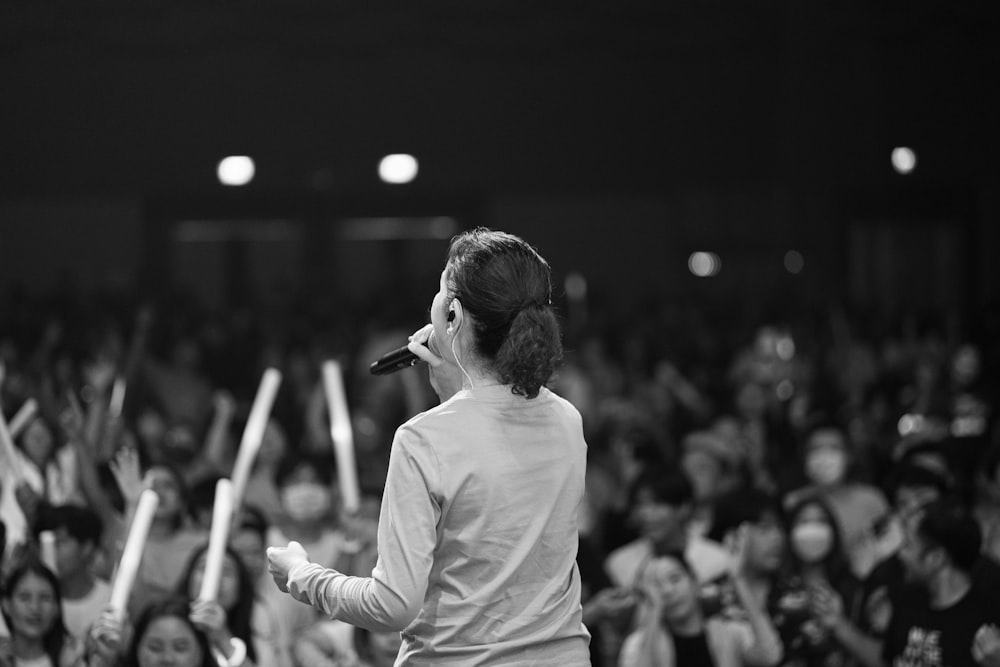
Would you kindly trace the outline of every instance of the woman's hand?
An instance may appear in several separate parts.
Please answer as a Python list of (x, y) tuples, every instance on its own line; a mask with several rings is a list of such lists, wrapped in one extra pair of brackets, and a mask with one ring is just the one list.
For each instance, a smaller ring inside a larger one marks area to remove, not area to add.
[(984, 625), (976, 632), (971, 649), (972, 654), (977, 663), (983, 667), (1000, 667), (1000, 629), (995, 625)]
[(434, 324), (427, 324), (413, 333), (409, 338), (407, 348), (419, 358), (428, 364), (430, 384), (442, 402), (447, 400), (462, 388), (462, 375), (456, 364), (447, 361), (438, 354), (437, 350), (440, 343), (434, 335)]
[(86, 653), (88, 657), (88, 665), (95, 667), (99, 665), (116, 665), (124, 649), (124, 626), (113, 609), (105, 608), (91, 626), (86, 639)]
[(190, 622), (208, 637), (213, 646), (221, 650), (228, 656), (230, 649), (230, 641), (232, 637), (227, 624), (227, 614), (220, 604), (214, 600), (194, 600), (191, 604), (189, 615)]
[(132, 447), (125, 446), (120, 448), (108, 465), (111, 472), (122, 494), (127, 508), (136, 505), (142, 492), (146, 487), (142, 475), (138, 452)]
[(839, 594), (826, 583), (814, 583), (808, 586), (810, 612), (825, 628), (832, 629), (844, 618), (844, 604)]
[(635, 594), (631, 590), (624, 588), (605, 588), (594, 595), (584, 606), (584, 614), (592, 623), (607, 619), (612, 620), (618, 619), (632, 612), (636, 604)]
[(286, 547), (269, 547), (266, 552), (268, 563), (268, 571), (272, 576), (278, 588), (283, 592), (288, 593), (287, 582), (289, 573), (293, 567), (308, 562), (308, 555), (300, 543), (291, 540)]
[(728, 564), (727, 562), (729, 576), (735, 580), (741, 580), (745, 579), (747, 556), (747, 549), (748, 535), (750, 528), (749, 524), (743, 523), (725, 537), (725, 546), (729, 555)]
[(0, 636), (0, 667), (15, 667), (15, 661), (13, 651), (12, 643), (9, 637)]

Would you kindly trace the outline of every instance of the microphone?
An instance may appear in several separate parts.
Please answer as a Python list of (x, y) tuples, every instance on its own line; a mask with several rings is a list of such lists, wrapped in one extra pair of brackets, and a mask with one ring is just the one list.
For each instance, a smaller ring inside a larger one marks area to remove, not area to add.
[(370, 373), (374, 375), (386, 375), (394, 373), (404, 368), (410, 367), (415, 365), (423, 360), (409, 350), (407, 346), (403, 346), (387, 353), (375, 361), (370, 364)]

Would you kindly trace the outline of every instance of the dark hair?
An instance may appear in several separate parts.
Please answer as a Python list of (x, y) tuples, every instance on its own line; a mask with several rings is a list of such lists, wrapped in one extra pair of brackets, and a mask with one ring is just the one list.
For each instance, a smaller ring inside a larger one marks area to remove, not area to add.
[(332, 484), (336, 474), (336, 459), (332, 452), (328, 454), (315, 454), (288, 452), (279, 462), (274, 473), (274, 481), (277, 486), (283, 486), (292, 475), (302, 466), (308, 466), (317, 472), (320, 484)]
[(692, 502), (694, 497), (692, 485), (688, 477), (675, 468), (671, 467), (664, 469), (646, 469), (634, 480), (629, 490), (629, 506), (634, 507), (639, 493), (643, 490), (649, 490), (656, 500), (674, 507), (678, 507)]
[(977, 520), (962, 503), (953, 498), (944, 498), (931, 502), (925, 507), (917, 528), (917, 533), (929, 546), (938, 547), (944, 550), (955, 567), (967, 573), (971, 572), (979, 559), (982, 542), (982, 536), (980, 526)]
[(146, 472), (156, 469), (161, 469), (167, 472), (173, 480), (176, 486), (181, 503), (179, 514), (174, 521), (174, 528), (179, 529), (191, 516), (191, 490), (181, 471), (177, 467), (172, 464), (164, 462), (160, 462), (151, 464)]
[[(16, 565), (4, 579), (2, 589), (2, 597), (9, 600), (19, 582), (30, 574), (36, 575), (47, 581), (52, 586), (56, 612), (54, 621), (43, 637), (42, 642), (46, 654), (54, 665), (58, 665), (68, 634), (63, 618), (61, 592), (57, 576), (36, 557), (30, 555)], [(3, 617), (10, 632), (14, 632), (14, 626), (12, 620), (7, 611), (3, 610)]]
[(244, 504), (239, 513), (233, 528), (233, 533), (244, 531), (251, 531), (260, 536), (263, 542), (267, 543), (268, 522), (263, 512), (257, 507), (251, 504)]
[(43, 531), (56, 531), (64, 528), (68, 535), (82, 544), (99, 545), (103, 531), (103, 523), (98, 515), (88, 508), (74, 505), (64, 505), (52, 506), (43, 503), (39, 508), (38, 517), (34, 526), (34, 530), (36, 537)]
[(773, 495), (756, 488), (751, 487), (736, 489), (726, 493), (718, 498), (713, 505), (712, 516), (712, 524), (707, 536), (714, 541), (721, 542), (730, 531), (735, 529), (744, 523), (758, 523), (770, 515), (780, 521), (783, 517), (781, 505), (777, 497)]
[[(854, 586), (858, 583), (853, 575), (843, 543), (842, 531), (839, 523), (828, 502), (821, 496), (817, 494), (810, 494), (799, 500), (786, 511), (786, 525), (790, 537), (796, 519), (807, 507), (814, 506), (819, 507), (826, 522), (830, 525), (833, 535), (833, 542), (830, 553), (820, 561), (829, 583), (843, 595), (847, 586)], [(802, 563), (793, 549), (790, 545), (787, 552), (793, 568), (798, 569)]]
[(156, 620), (163, 617), (173, 617), (180, 620), (191, 629), (202, 651), (202, 661), (200, 665), (189, 667), (216, 667), (216, 661), (212, 655), (208, 640), (205, 634), (196, 628), (189, 619), (189, 604), (186, 597), (170, 597), (153, 602), (142, 611), (137, 620), (125, 660), (125, 667), (139, 667), (138, 647), (151, 624)]
[[(246, 643), (248, 657), (252, 660), (256, 660), (252, 639), (251, 619), (254, 602), (254, 587), (247, 569), (242, 560), (232, 549), (227, 546), (225, 553), (234, 563), (237, 573), (237, 597), (231, 609), (226, 609), (227, 627), (232, 635), (239, 638)], [(196, 563), (202, 555), (206, 554), (209, 545), (206, 543), (191, 553), (180, 581), (178, 594), (186, 599), (193, 599), (190, 593), (190, 584)]]
[(212, 511), (214, 505), (217, 485), (219, 480), (223, 478), (221, 474), (215, 473), (196, 481), (190, 488), (190, 509), (194, 514), (206, 510)]
[(551, 278), (549, 265), (531, 246), (517, 236), (478, 227), (454, 237), (450, 244), (446, 269), (446, 281), (451, 299), (457, 299), (471, 316), (476, 353), (503, 384), (512, 384), (512, 393), (532, 398), (538, 395), (541, 387), (550, 380), (562, 356), (559, 324), (551, 306)]

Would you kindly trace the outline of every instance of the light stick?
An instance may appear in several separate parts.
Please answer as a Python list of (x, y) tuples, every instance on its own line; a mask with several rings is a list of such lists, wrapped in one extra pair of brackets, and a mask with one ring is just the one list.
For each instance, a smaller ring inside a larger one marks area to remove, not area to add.
[(338, 478), (344, 510), (350, 513), (358, 512), (360, 505), (360, 493), (356, 467), (352, 425), (347, 405), (342, 373), (339, 362), (331, 360), (323, 364), (322, 372), (329, 412), (331, 433), (337, 464)]
[(219, 586), (232, 517), (233, 508), (232, 485), (230, 480), (224, 478), (217, 481), (216, 488), (210, 538), (206, 556), (200, 592), (198, 600), (215, 600), (218, 594)]
[(44, 530), (39, 533), (39, 538), (41, 557), (42, 562), (54, 573), (58, 575), (58, 567), (56, 555), (56, 540), (54, 532), (50, 530)]
[(277, 369), (269, 368), (263, 374), (244, 430), (231, 477), (232, 481), (233, 513), (237, 512), (242, 502), (256, 456), (260, 446), (274, 400), (282, 379), (281, 373)]
[(113, 419), (117, 418), (121, 416), (124, 404), (126, 389), (126, 379), (119, 374), (114, 381), (109, 404), (109, 417)]
[(8, 426), (11, 438), (14, 439), (23, 431), (37, 412), (38, 405), (34, 398), (28, 398), (10, 421)]
[(6, 467), (12, 479), (13, 487), (23, 478), (23, 473), (22, 464), (9, 430), (6, 419), (0, 410), (0, 454), (8, 463)]
[(109, 606), (120, 621), (126, 613), (127, 605), (141, 560), (150, 527), (159, 502), (156, 492), (147, 488), (141, 494), (133, 516), (126, 541), (113, 582)]

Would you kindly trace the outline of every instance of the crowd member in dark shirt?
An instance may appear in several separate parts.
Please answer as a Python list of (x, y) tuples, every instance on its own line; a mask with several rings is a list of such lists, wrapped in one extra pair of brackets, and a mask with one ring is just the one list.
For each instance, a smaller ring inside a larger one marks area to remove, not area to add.
[(928, 593), (923, 605), (915, 599), (910, 603), (895, 609), (885, 636), (882, 652), (884, 662), (891, 667), (935, 667), (946, 665), (950, 667), (973, 666), (977, 664), (972, 652), (975, 635), (986, 625), (1000, 623), (1000, 608), (995, 599), (996, 591), (973, 586), (972, 572), (980, 557), (982, 541), (978, 523), (961, 504), (947, 499), (929, 504), (909, 522), (900, 551), (908, 578)]

